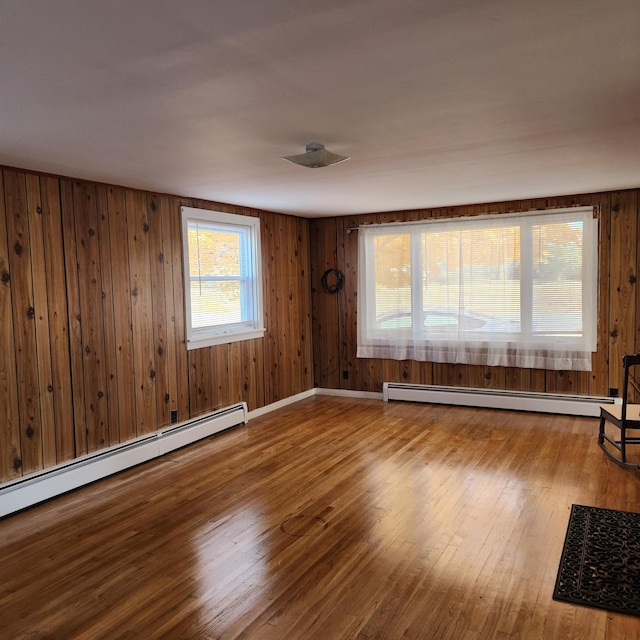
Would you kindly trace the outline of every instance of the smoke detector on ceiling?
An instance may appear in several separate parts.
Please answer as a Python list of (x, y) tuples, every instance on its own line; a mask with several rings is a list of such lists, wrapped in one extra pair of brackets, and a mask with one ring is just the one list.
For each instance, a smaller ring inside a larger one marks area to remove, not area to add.
[(317, 168), (324, 167), (342, 162), (350, 159), (350, 157), (336, 154), (327, 150), (323, 144), (314, 142), (306, 145), (306, 153), (289, 156), (285, 156), (282, 158), (298, 165), (310, 168)]

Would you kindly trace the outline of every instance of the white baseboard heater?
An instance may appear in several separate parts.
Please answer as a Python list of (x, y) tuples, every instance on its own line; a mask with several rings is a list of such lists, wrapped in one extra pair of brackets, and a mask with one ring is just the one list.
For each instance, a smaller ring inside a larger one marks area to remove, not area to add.
[(156, 432), (122, 444), (114, 446), (37, 473), (10, 482), (0, 486), (0, 518), (56, 496), (150, 460), (234, 426), (247, 423), (247, 404), (242, 402), (183, 423), (170, 426)]
[(595, 417), (599, 416), (599, 405), (620, 403), (622, 399), (616, 398), (558, 394), (485, 389), (397, 383), (383, 383), (383, 401), (393, 400), (487, 408), (504, 409)]

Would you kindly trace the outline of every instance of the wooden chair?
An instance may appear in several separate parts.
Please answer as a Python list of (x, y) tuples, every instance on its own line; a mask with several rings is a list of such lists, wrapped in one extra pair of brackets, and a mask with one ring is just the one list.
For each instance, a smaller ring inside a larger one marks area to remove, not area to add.
[[(628, 402), (630, 394), (630, 386), (632, 393), (640, 394), (640, 387), (631, 370), (640, 363), (640, 354), (623, 356), (624, 379), (622, 391), (622, 404), (600, 405), (600, 425), (598, 442), (603, 451), (615, 462), (622, 467), (632, 469), (640, 469), (640, 465), (627, 462), (627, 445), (640, 444), (640, 435), (628, 435), (627, 432), (631, 430), (640, 430), (640, 404), (632, 404)], [(620, 431), (619, 441), (605, 432), (605, 426), (608, 421)]]

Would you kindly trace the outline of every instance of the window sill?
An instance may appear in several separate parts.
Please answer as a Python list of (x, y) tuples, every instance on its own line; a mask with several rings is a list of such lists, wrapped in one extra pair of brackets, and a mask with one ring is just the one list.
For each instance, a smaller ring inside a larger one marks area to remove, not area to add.
[(260, 328), (239, 332), (211, 335), (193, 338), (187, 341), (187, 350), (191, 350), (218, 345), (264, 337), (265, 328)]

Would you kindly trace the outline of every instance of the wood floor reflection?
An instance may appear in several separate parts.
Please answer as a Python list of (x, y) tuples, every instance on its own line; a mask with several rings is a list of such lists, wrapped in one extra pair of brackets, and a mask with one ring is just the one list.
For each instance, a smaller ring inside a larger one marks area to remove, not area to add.
[(127, 472), (0, 521), (0, 637), (13, 639), (258, 639), (263, 640), (402, 639), (630, 639), (640, 637), (640, 619), (557, 602), (551, 599), (571, 503), (640, 512), (640, 475), (621, 469), (605, 459), (596, 442), (597, 421), (593, 419), (317, 396), (301, 402)]

